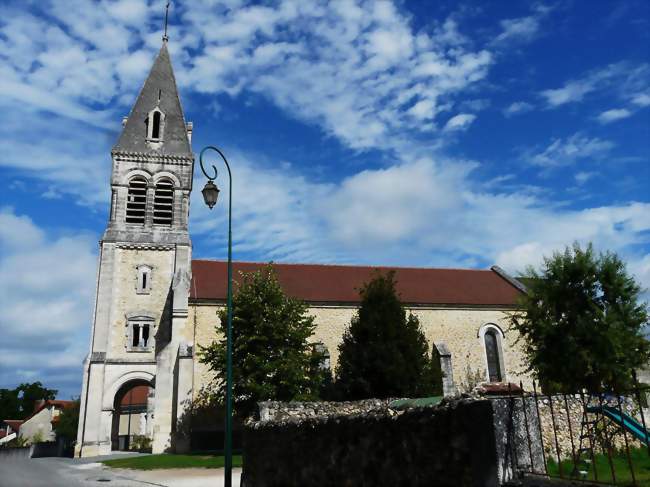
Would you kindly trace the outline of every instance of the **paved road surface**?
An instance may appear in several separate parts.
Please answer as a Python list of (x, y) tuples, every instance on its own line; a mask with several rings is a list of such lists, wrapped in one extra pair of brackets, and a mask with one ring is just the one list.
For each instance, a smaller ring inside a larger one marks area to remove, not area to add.
[[(50, 458), (28, 459), (0, 459), (0, 487), (101, 487), (198, 487), (223, 485), (223, 469), (178, 469), (141, 471), (105, 468), (98, 460), (116, 457), (97, 457), (88, 459)], [(233, 469), (233, 487), (239, 487), (240, 469)]]

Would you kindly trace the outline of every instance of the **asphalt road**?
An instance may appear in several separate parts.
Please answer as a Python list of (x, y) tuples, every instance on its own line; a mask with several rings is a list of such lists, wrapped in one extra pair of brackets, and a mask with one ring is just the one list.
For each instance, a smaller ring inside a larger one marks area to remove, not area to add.
[[(97, 462), (101, 459), (116, 458), (116, 456), (85, 459), (53, 458), (23, 459), (0, 459), (0, 487), (87, 487), (91, 486), (124, 487), (202, 487), (207, 485), (216, 486), (223, 485), (223, 469), (187, 469), (140, 471), (108, 468)], [(235, 469), (233, 483), (234, 487), (238, 486), (240, 469)]]

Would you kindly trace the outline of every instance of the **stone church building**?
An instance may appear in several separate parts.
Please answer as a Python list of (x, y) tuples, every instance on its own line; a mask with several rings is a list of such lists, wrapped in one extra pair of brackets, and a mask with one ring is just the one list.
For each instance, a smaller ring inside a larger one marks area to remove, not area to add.
[[(151, 438), (153, 453), (188, 449), (187, 438), (176, 433), (182, 413), (211, 378), (210, 371), (197, 360), (196, 347), (216, 340), (217, 312), (226, 299), (226, 262), (192, 259), (188, 220), (195, 157), (191, 148), (192, 123), (185, 120), (165, 40), (112, 151), (111, 198), (109, 222), (100, 242), (99, 264), (90, 352), (85, 360), (77, 449), (79, 456), (93, 456), (128, 448), (136, 438)], [(448, 395), (476, 380), (498, 382), (525, 380), (520, 353), (514, 342), (516, 337), (505, 325), (507, 313), (513, 310), (524, 287), (495, 266), (490, 270), (395, 268), (401, 301), (418, 317), (430, 346), (438, 349), (445, 374), (444, 389)], [(329, 353), (329, 366), (334, 369), (343, 332), (358, 307), (358, 288), (369, 279), (375, 267), (303, 264), (274, 264), (280, 283), (288, 294), (306, 301), (318, 327), (312, 340)], [(259, 268), (265, 264), (234, 263), (234, 275)]]

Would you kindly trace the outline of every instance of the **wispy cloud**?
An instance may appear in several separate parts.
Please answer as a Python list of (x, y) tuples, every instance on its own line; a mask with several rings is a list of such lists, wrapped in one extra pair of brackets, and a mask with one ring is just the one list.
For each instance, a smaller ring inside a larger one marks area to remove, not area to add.
[(533, 165), (545, 168), (549, 168), (572, 165), (580, 160), (600, 160), (609, 153), (614, 146), (613, 142), (593, 137), (589, 137), (581, 133), (577, 133), (565, 139), (555, 139), (546, 147), (540, 151), (529, 151), (525, 158)]
[(522, 101), (512, 102), (508, 107), (506, 107), (503, 111), (504, 116), (509, 117), (519, 114), (525, 113), (530, 111), (535, 107), (530, 103)]
[(444, 127), (445, 131), (451, 131), (465, 129), (469, 127), (473, 123), (477, 116), (473, 114), (461, 113), (450, 118), (447, 122)]
[(598, 91), (610, 91), (622, 99), (628, 99), (638, 93), (639, 89), (647, 87), (650, 82), (650, 65), (642, 63), (636, 64), (629, 62), (611, 64), (603, 68), (590, 71), (583, 77), (567, 81), (562, 87), (540, 91), (541, 97), (545, 99), (548, 108), (556, 108), (571, 103), (581, 102), (588, 94)]
[(607, 110), (603, 112), (598, 115), (597, 119), (600, 123), (605, 124), (624, 119), (630, 117), (632, 114), (632, 112), (626, 109), (622, 109), (613, 109)]

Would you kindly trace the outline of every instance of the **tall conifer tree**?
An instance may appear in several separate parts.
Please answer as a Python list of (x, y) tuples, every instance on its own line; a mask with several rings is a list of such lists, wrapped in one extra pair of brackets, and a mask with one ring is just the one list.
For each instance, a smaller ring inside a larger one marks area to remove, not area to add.
[(407, 315), (396, 293), (394, 271), (385, 275), (377, 274), (360, 289), (361, 303), (357, 315), (352, 319), (339, 347), (339, 357), (336, 369), (336, 388), (339, 398), (349, 400), (369, 398), (412, 397), (431, 395), (434, 390), (426, 340), (421, 330), (417, 317), (411, 314)]

